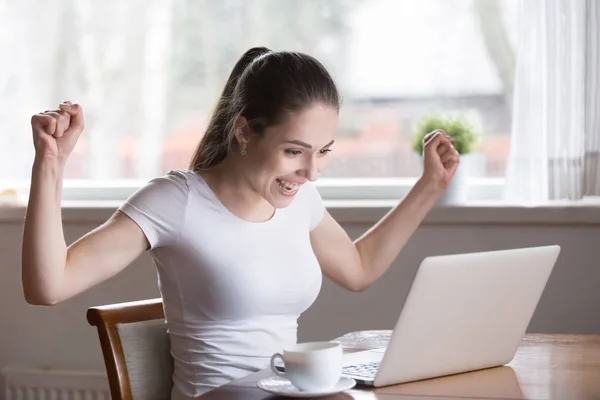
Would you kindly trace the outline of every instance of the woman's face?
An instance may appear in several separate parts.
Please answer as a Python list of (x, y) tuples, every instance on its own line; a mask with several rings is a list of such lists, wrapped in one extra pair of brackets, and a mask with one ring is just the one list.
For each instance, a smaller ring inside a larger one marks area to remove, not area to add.
[(307, 181), (315, 181), (322, 170), (326, 166), (337, 129), (338, 113), (336, 109), (319, 104), (291, 114), (281, 124), (267, 128), (261, 137), (252, 137), (246, 147), (246, 154), (243, 158), (246, 177), (253, 189), (272, 205), (277, 208), (283, 208), (290, 204), (298, 190)]

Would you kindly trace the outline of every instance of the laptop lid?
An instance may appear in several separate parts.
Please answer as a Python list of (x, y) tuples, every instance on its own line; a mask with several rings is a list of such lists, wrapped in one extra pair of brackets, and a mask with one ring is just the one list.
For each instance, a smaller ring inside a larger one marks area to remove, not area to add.
[(429, 257), (425, 258), (419, 267), (374, 381), (374, 386), (382, 386), (469, 371), (506, 364), (511, 361), (528, 326), (560, 252), (560, 246), (538, 247)]

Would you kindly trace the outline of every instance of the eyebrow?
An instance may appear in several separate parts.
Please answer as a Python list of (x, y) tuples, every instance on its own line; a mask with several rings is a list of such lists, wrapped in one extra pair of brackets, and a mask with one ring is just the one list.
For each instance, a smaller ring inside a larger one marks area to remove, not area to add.
[[(312, 149), (312, 146), (309, 144), (305, 142), (298, 140), (288, 140), (290, 141), (286, 141), (286, 143), (296, 144), (309, 149)], [(331, 142), (324, 146), (322, 147), (325, 148), (331, 146), (336, 141), (332, 140)]]

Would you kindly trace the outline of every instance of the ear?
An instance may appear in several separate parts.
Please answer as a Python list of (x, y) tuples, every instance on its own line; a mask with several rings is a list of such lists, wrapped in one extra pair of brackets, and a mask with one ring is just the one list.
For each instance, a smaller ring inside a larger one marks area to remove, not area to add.
[(251, 130), (249, 126), (246, 118), (240, 115), (236, 119), (234, 123), (234, 133), (238, 143), (241, 147), (247, 146), (250, 140), (251, 136)]

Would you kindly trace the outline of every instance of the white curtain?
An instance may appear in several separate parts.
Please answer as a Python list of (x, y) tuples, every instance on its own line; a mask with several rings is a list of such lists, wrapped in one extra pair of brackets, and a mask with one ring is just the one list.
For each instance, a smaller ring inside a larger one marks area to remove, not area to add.
[(519, 22), (511, 146), (507, 169), (505, 199), (510, 202), (539, 204), (551, 200), (564, 199), (577, 200), (587, 196), (600, 196), (600, 0), (521, 0), (519, 6)]

